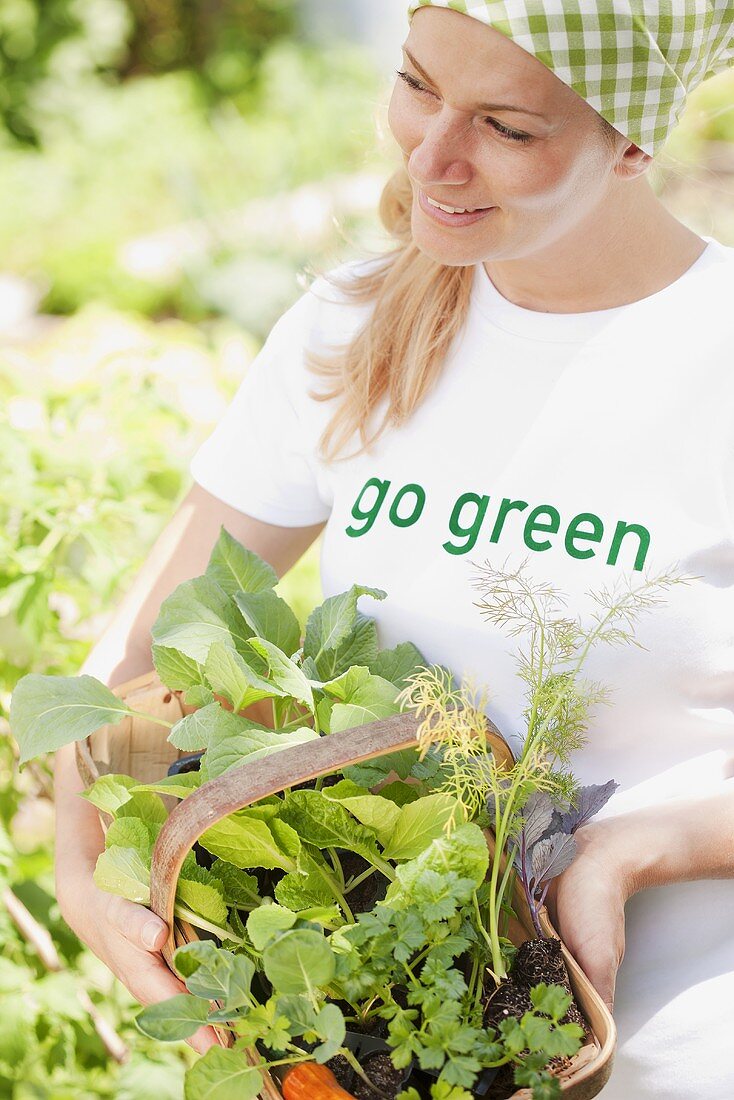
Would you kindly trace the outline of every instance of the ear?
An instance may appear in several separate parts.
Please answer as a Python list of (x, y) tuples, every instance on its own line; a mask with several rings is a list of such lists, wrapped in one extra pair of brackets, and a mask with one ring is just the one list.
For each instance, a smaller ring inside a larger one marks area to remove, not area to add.
[(634, 179), (646, 172), (653, 162), (653, 157), (631, 142), (627, 142), (619, 154), (615, 169), (622, 179)]

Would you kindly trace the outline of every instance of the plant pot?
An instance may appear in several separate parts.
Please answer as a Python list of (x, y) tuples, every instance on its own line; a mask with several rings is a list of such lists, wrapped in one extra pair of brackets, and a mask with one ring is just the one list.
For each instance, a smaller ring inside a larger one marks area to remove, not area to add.
[[(178, 804), (169, 798), (170, 812), (154, 848), (151, 871), (151, 909), (165, 921), (172, 931), (162, 953), (172, 970), (174, 949), (197, 938), (195, 929), (173, 917), (177, 880), (184, 859), (205, 830), (231, 813), (291, 786), (329, 774), (346, 766), (415, 746), (419, 722), (413, 714), (407, 712), (282, 750), (209, 781)], [(88, 785), (104, 773), (125, 773), (145, 783), (160, 779), (183, 755), (167, 741), (159, 724), (131, 715), (117, 725), (105, 727), (77, 745), (77, 761), (82, 778)], [(593, 1036), (558, 1076), (563, 1094), (571, 1100), (589, 1100), (600, 1092), (610, 1076), (616, 1039), (615, 1025), (608, 1008), (563, 944), (562, 949), (574, 995)], [(153, 672), (115, 688), (115, 693), (134, 709), (174, 721), (195, 709), (184, 704), (180, 693), (167, 690)], [(512, 903), (517, 919), (509, 922), (508, 935), (517, 946), (536, 935), (524, 896), (516, 883)], [(282, 1094), (276, 1081), (267, 1071), (261, 1096), (265, 1100), (281, 1100)], [(498, 731), (492, 729), (488, 735), (494, 751), (502, 757), (512, 759), (511, 752)], [(556, 936), (545, 907), (539, 914), (544, 935)], [(515, 1092), (511, 1100), (531, 1100), (531, 1090), (525, 1088)], [(222, 1043), (229, 1045), (230, 1033), (219, 1031)], [(488, 844), (494, 852), (493, 834), (487, 833)], [(260, 1060), (253, 1051), (249, 1056), (253, 1065)]]

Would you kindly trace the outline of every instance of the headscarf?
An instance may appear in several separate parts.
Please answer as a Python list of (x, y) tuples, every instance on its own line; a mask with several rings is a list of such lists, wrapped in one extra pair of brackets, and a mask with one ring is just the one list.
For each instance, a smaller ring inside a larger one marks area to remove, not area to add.
[(688, 94), (705, 79), (734, 65), (734, 0), (412, 0), (408, 10), (409, 21), (420, 7), (448, 8), (470, 16), (498, 30), (542, 62), (622, 134), (648, 154), (656, 156), (681, 116)]

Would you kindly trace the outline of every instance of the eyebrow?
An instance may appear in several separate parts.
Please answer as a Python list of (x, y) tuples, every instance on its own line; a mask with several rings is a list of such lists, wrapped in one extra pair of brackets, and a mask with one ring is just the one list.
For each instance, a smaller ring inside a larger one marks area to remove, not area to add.
[[(538, 112), (514, 105), (500, 104), (478, 103), (475, 107), (480, 110), (491, 111), (512, 111), (536, 116), (545, 120), (549, 121), (548, 117)], [(435, 83), (432, 79), (426, 72), (407, 48), (403, 47), (403, 51), (419, 74), (430, 83)]]

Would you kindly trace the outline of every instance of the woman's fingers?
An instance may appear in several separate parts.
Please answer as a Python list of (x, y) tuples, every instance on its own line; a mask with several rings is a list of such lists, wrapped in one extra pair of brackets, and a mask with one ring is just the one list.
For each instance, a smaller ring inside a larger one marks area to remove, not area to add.
[(569, 949), (591, 983), (605, 1002), (610, 1010), (613, 1010), (617, 972), (624, 952), (623, 928), (620, 941), (620, 931), (616, 922), (602, 923), (601, 927), (590, 938), (576, 942), (566, 943)]
[(566, 871), (552, 881), (546, 900), (549, 914), (554, 927), (577, 962), (609, 1008), (613, 1008), (617, 973), (625, 951), (625, 927), (624, 908), (626, 897), (624, 886), (613, 866), (597, 852), (587, 839), (575, 860)]
[(134, 946), (146, 951), (160, 951), (165, 944), (168, 934), (167, 924), (148, 909), (115, 895), (110, 895), (107, 910), (107, 918), (110, 925)]
[[(110, 896), (107, 912), (108, 927), (112, 934), (108, 941), (105, 961), (141, 1005), (149, 1005), (186, 992), (186, 987), (171, 971), (160, 954), (151, 944), (164, 944), (167, 936), (167, 924), (143, 907), (116, 896)], [(204, 1026), (186, 1041), (197, 1053), (204, 1054), (212, 1045), (221, 1045), (213, 1028)]]

